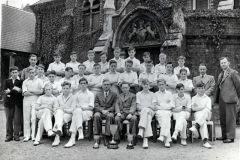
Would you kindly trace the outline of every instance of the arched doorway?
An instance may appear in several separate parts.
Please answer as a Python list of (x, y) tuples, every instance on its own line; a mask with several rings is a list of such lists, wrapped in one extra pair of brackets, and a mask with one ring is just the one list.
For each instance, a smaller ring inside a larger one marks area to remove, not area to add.
[(117, 46), (125, 50), (126, 50), (131, 46), (135, 47), (136, 49), (136, 56), (141, 62), (142, 60), (142, 56), (143, 52), (148, 51), (151, 53), (152, 58), (154, 62), (154, 64), (158, 63), (158, 56), (162, 45), (165, 40), (166, 34), (167, 33), (165, 25), (162, 20), (161, 15), (155, 12), (151, 11), (147, 8), (141, 7), (139, 7), (134, 10), (126, 15), (120, 22), (115, 32), (113, 40), (113, 47)]

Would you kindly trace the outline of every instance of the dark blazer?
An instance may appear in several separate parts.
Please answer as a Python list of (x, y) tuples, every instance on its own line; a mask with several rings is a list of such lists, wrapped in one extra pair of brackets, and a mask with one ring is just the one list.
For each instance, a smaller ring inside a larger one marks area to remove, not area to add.
[(238, 72), (237, 71), (230, 68), (227, 68), (225, 76), (223, 72), (221, 72), (218, 78), (218, 80), (216, 88), (216, 95), (215, 102), (217, 103), (219, 102), (219, 98), (221, 95), (221, 97), (225, 103), (229, 103), (231, 104), (238, 103), (240, 95), (240, 77)]
[(4, 90), (10, 89), (10, 93), (5, 96), (5, 100), (4, 101), (5, 107), (11, 107), (11, 104), (14, 103), (21, 103), (23, 97), (22, 96), (22, 92), (20, 92), (20, 93), (15, 90), (13, 90), (14, 85), (15, 86), (18, 87), (22, 89), (22, 85), (23, 81), (21, 80), (16, 79), (13, 85), (12, 79), (7, 79), (5, 83)]
[(95, 98), (94, 107), (94, 111), (97, 112), (102, 112), (102, 110), (108, 110), (110, 112), (114, 112), (115, 110), (115, 105), (117, 98), (117, 94), (111, 91), (109, 91), (109, 93), (107, 97), (105, 99), (104, 92), (98, 93)]
[(125, 113), (130, 114), (128, 113), (134, 114), (136, 110), (136, 98), (135, 94), (134, 94), (130, 92), (125, 98), (123, 93), (119, 95), (116, 103), (115, 110), (116, 113)]
[(199, 82), (203, 82), (205, 85), (205, 94), (208, 96), (210, 96), (214, 94), (215, 85), (215, 81), (214, 76), (209, 75), (205, 75), (203, 78), (199, 75), (200, 76), (197, 76), (193, 78), (193, 82), (194, 88), (196, 88), (196, 84), (201, 83)]

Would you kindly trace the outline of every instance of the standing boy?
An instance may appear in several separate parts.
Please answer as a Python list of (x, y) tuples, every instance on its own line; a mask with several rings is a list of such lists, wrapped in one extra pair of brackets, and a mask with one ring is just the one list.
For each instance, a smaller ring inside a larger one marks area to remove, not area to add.
[(24, 140), (22, 141), (26, 142), (30, 140), (30, 135), (34, 140), (34, 136), (33, 134), (31, 135), (31, 116), (32, 104), (33, 106), (36, 102), (38, 98), (43, 92), (43, 81), (40, 79), (36, 77), (35, 78), (36, 70), (33, 68), (32, 67), (29, 71), (29, 78), (23, 81), (22, 89), (23, 97), (24, 95), (23, 104), (23, 112), (24, 130)]
[(137, 73), (141, 72), (140, 71), (140, 61), (139, 60), (135, 58), (135, 54), (136, 54), (135, 48), (131, 47), (129, 47), (128, 50), (129, 57), (128, 58), (127, 57), (125, 61), (131, 60), (133, 63), (132, 67), (132, 71), (136, 72)]
[(6, 95), (4, 103), (4, 107), (6, 116), (6, 137), (5, 142), (8, 142), (14, 139), (15, 141), (19, 141), (19, 134), (21, 127), (21, 116), (22, 110), (22, 80), (20, 80), (19, 75), (18, 67), (14, 66), (10, 68), (10, 72), (11, 76), (8, 80), (7, 78), (4, 88), (4, 90)]
[(70, 55), (70, 57), (71, 61), (66, 64), (66, 67), (70, 67), (74, 69), (73, 70), (74, 75), (78, 74), (78, 67), (80, 63), (78, 62), (77, 61), (77, 52), (73, 51), (72, 51)]
[(85, 74), (88, 75), (93, 74), (94, 70), (93, 72), (94, 63), (95, 64), (94, 60), (95, 56), (95, 52), (93, 50), (89, 50), (87, 54), (88, 60), (82, 63), (86, 66), (86, 70)]

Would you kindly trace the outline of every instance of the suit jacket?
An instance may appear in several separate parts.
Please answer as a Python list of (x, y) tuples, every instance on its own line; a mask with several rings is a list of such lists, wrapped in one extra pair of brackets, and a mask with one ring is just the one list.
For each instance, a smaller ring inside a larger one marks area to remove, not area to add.
[(10, 89), (10, 93), (5, 96), (5, 100), (4, 101), (5, 107), (11, 107), (11, 104), (14, 103), (18, 103), (20, 105), (22, 101), (23, 97), (22, 96), (22, 92), (20, 92), (20, 93), (15, 90), (13, 90), (13, 87), (15, 86), (21, 88), (22, 88), (22, 85), (23, 81), (18, 79), (15, 80), (14, 85), (12, 80), (13, 79), (7, 79), (5, 83), (4, 90)]
[(134, 114), (136, 110), (136, 97), (133, 93), (129, 93), (125, 98), (123, 93), (119, 95), (116, 103), (115, 110), (116, 113), (125, 113), (130, 114), (128, 113)]
[(238, 103), (240, 95), (240, 77), (238, 72), (237, 71), (230, 68), (229, 67), (226, 71), (225, 76), (223, 72), (221, 72), (218, 78), (217, 86), (216, 91), (215, 102), (217, 103), (219, 102), (219, 98), (221, 95), (222, 100), (226, 103), (230, 103), (235, 104), (233, 103)]
[(193, 84), (195, 89), (196, 87), (196, 85), (202, 81), (205, 85), (205, 94), (208, 96), (212, 96), (214, 93), (215, 85), (215, 81), (214, 76), (208, 75), (206, 75), (202, 78), (200, 74), (199, 76), (197, 76), (193, 78)]
[(94, 111), (97, 112), (102, 112), (102, 110), (108, 110), (110, 112), (114, 112), (115, 110), (115, 106), (117, 98), (117, 94), (111, 91), (109, 91), (109, 93), (107, 97), (105, 98), (103, 90), (102, 92), (97, 94), (95, 98), (94, 105)]

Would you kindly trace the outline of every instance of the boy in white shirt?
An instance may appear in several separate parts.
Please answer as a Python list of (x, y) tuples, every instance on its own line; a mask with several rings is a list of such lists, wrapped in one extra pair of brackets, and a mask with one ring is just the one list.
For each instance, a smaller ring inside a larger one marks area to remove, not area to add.
[(48, 79), (45, 75), (44, 68), (45, 70), (45, 66), (43, 64), (39, 64), (37, 67), (37, 76), (36, 77), (41, 79), (43, 82), (44, 83), (48, 81)]
[[(23, 113), (24, 131), (24, 140), (22, 141), (26, 142), (30, 140), (30, 136), (33, 140), (35, 136), (34, 134), (31, 135), (31, 129), (32, 105), (36, 102), (38, 98), (43, 92), (43, 81), (35, 76), (36, 71), (35, 68), (30, 68), (29, 71), (29, 78), (23, 81), (22, 89), (23, 97), (24, 95), (23, 104)], [(35, 124), (32, 124), (32, 128), (34, 125)]]
[(177, 95), (176, 93), (174, 96), (174, 108), (172, 109), (173, 115), (174, 120), (176, 120), (175, 128), (174, 132), (172, 136), (172, 139), (176, 141), (179, 133), (180, 131), (181, 139), (181, 144), (184, 146), (188, 145), (187, 144), (186, 140), (187, 138), (186, 132), (187, 128), (187, 120), (189, 119), (191, 112), (191, 98), (187, 96), (184, 95), (184, 85), (180, 83), (176, 86)]
[(59, 53), (55, 53), (53, 54), (54, 60), (54, 62), (49, 64), (49, 66), (47, 70), (48, 71), (53, 71), (53, 69), (56, 73), (57, 77), (56, 76), (56, 81), (59, 81), (64, 75), (65, 68), (65, 64), (61, 62), (61, 55)]
[(121, 73), (120, 76), (119, 80), (119, 84), (120, 86), (122, 82), (128, 83), (130, 87), (130, 92), (135, 93), (138, 91), (138, 77), (136, 72), (132, 71), (133, 61), (131, 60), (126, 60), (125, 63), (125, 72)]
[(79, 86), (78, 88), (79, 84), (79, 80), (82, 78), (86, 78), (87, 80), (88, 76), (83, 74), (86, 72), (86, 66), (83, 64), (79, 64), (78, 69), (78, 74), (73, 76), (73, 78), (75, 82), (75, 86), (77, 86), (77, 90), (79, 90)]
[(141, 85), (143, 79), (148, 79), (150, 87), (150, 90), (153, 91), (157, 90), (156, 87), (157, 89), (156, 80), (156, 76), (152, 69), (154, 68), (153, 65), (153, 64), (152, 60), (151, 60), (144, 62), (145, 64), (145, 71), (142, 73), (140, 73), (139, 78), (139, 85)]
[(61, 79), (60, 78), (59, 85), (59, 90), (61, 90), (62, 86), (61, 88), (61, 84), (65, 81), (69, 82), (70, 84), (71, 82), (71, 90), (74, 95), (78, 88), (78, 85), (75, 84), (75, 81), (72, 76), (73, 74), (73, 69), (70, 67), (66, 67), (65, 72), (65, 77)]
[(58, 105), (57, 104), (56, 97), (52, 95), (52, 86), (51, 84), (47, 84), (44, 86), (44, 90), (45, 94), (39, 97), (35, 105), (36, 115), (37, 118), (39, 118), (37, 134), (34, 142), (34, 146), (36, 146), (40, 144), (40, 142), (44, 129), (47, 131), (48, 136), (54, 136), (54, 134), (52, 130), (52, 117), (54, 108)]
[(54, 71), (49, 71), (48, 73), (47, 71), (47, 76), (49, 80), (48, 82), (45, 82), (44, 86), (46, 83), (50, 83), (53, 87), (52, 93), (56, 98), (58, 96), (60, 92), (59, 87), (58, 81), (57, 83), (55, 80), (56, 76), (56, 72)]
[[(140, 64), (140, 73), (142, 73), (146, 72), (146, 62), (151, 61), (151, 53), (149, 52), (144, 52), (143, 54), (143, 58), (144, 62)], [(154, 73), (154, 65), (151, 69), (151, 72)]]
[(80, 90), (80, 91), (76, 93), (75, 98), (75, 107), (76, 107), (73, 111), (72, 121), (70, 129), (71, 135), (71, 137), (68, 142), (64, 147), (67, 148), (69, 148), (75, 145), (75, 141), (77, 132), (78, 132), (78, 140), (80, 140), (84, 138), (82, 124), (85, 120), (86, 121), (90, 120), (93, 114), (94, 102), (94, 94), (87, 89), (88, 83), (88, 81), (84, 78), (83, 78), (79, 80)]
[(140, 112), (139, 129), (138, 135), (142, 137), (143, 139), (143, 146), (141, 146), (145, 149), (148, 149), (148, 138), (152, 136), (153, 135), (152, 131), (152, 127), (151, 125), (152, 119), (155, 113), (154, 111), (155, 109), (153, 103), (154, 93), (149, 91), (149, 82), (147, 79), (143, 79), (142, 82), (142, 86), (143, 90), (142, 91), (137, 93), (136, 95), (137, 111)]
[(180, 69), (180, 78), (179, 78), (177, 83), (182, 83), (184, 86), (185, 90), (185, 94), (190, 97), (191, 97), (192, 92), (194, 88), (192, 80), (187, 78), (187, 70), (183, 68), (184, 69)]
[(197, 95), (192, 98), (192, 110), (195, 111), (194, 115), (195, 121), (196, 122), (189, 130), (195, 134), (199, 133), (197, 131), (198, 128), (200, 131), (201, 137), (203, 141), (203, 147), (210, 149), (213, 147), (208, 143), (208, 134), (207, 121), (211, 119), (211, 99), (205, 94), (205, 90), (204, 83), (198, 83), (196, 86)]
[(75, 103), (75, 98), (71, 92), (71, 83), (65, 81), (65, 82), (62, 83), (62, 94), (57, 97), (57, 108), (54, 109), (55, 124), (54, 125), (53, 130), (56, 134), (54, 141), (52, 145), (54, 147), (58, 146), (60, 143), (60, 137), (62, 134), (62, 126), (66, 123), (70, 122), (72, 119), (72, 115), (76, 104)]
[(136, 72), (137, 73), (141, 72), (140, 71), (140, 61), (139, 60), (135, 58), (135, 54), (136, 54), (135, 48), (131, 47), (129, 47), (128, 50), (129, 57), (128, 58), (127, 57), (125, 61), (131, 60), (133, 63), (132, 67), (132, 71)]
[(102, 83), (104, 76), (105, 75), (101, 74), (101, 68), (100, 64), (96, 63), (93, 68), (94, 74), (89, 75), (88, 78), (88, 86), (90, 91), (94, 93), (95, 97), (97, 93), (101, 93), (102, 89)]
[(78, 62), (77, 61), (77, 52), (73, 51), (72, 53), (71, 51), (70, 57), (71, 61), (66, 64), (66, 67), (70, 67), (74, 69), (73, 70), (74, 75), (78, 74), (78, 67), (80, 63)]
[(86, 70), (85, 75), (88, 75), (93, 74), (94, 70), (93, 72), (93, 67), (95, 63), (94, 60), (95, 56), (95, 52), (93, 50), (89, 50), (87, 54), (88, 58), (88, 60), (82, 63), (86, 66)]
[(109, 63), (109, 72), (107, 72), (104, 76), (104, 78), (109, 79), (111, 84), (111, 89), (110, 87), (111, 91), (112, 91), (118, 95), (119, 95), (119, 91), (120, 93), (118, 85), (120, 75), (121, 74), (116, 71), (117, 67), (117, 62), (114, 60), (110, 60)]
[(166, 67), (165, 69), (166, 62), (166, 58), (167, 58), (166, 54), (162, 53), (160, 53), (159, 56), (159, 64), (155, 65), (155, 74), (158, 76), (162, 74), (165, 74), (166, 72)]
[(115, 47), (117, 48), (114, 48), (114, 58), (110, 60), (115, 60), (117, 62), (117, 66), (116, 71), (120, 73), (124, 72), (125, 64), (125, 60), (120, 57), (121, 49), (119, 47)]
[(101, 63), (100, 61), (99, 63), (101, 66), (101, 73), (104, 74), (108, 72), (109, 67), (109, 63), (107, 61), (107, 53), (103, 52), (102, 52), (100, 56)]
[(174, 108), (173, 100), (173, 96), (170, 92), (166, 90), (166, 82), (164, 79), (160, 79), (156, 81), (159, 89), (159, 91), (154, 94), (154, 101), (153, 99), (154, 106), (156, 110), (156, 118), (161, 128), (160, 135), (158, 139), (159, 141), (164, 142), (166, 148), (170, 148), (171, 136), (170, 132), (171, 124), (171, 118), (172, 114), (171, 109)]
[(174, 74), (178, 76), (179, 78), (180, 76), (180, 70), (182, 69), (186, 69), (187, 71), (187, 76), (191, 75), (190, 74), (189, 68), (184, 66), (186, 58), (183, 56), (179, 56), (178, 59), (178, 63), (179, 65), (178, 66), (174, 68)]

